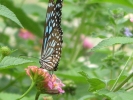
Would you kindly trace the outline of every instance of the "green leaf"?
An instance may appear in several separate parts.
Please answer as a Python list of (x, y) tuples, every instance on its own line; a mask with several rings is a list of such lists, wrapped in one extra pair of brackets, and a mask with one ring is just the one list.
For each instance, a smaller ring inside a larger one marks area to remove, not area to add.
[(92, 79), (88, 79), (88, 81), (91, 86), (89, 87), (89, 91), (94, 91), (99, 90), (103, 88), (105, 88), (106, 84), (101, 80), (97, 78), (90, 78)]
[[(117, 78), (115, 79), (108, 80), (107, 84), (109, 85), (107, 86), (114, 86), (112, 85), (116, 82)], [(122, 82), (123, 80), (127, 78), (128, 77), (124, 75), (120, 77), (118, 81), (118, 83)]]
[(31, 32), (36, 35), (41, 37), (43, 33), (43, 32), (40, 25), (38, 25), (40, 24), (36, 22), (27, 16), (27, 15), (21, 8), (15, 7), (11, 0), (1, 0), (0, 3), (4, 5), (14, 12), (19, 20), (21, 22), (25, 29), (29, 30)]
[(87, 73), (86, 73), (82, 71), (80, 72), (79, 73), (87, 79), (88, 79), (88, 77)]
[(80, 74), (86, 78), (87, 78), (87, 80), (89, 83), (90, 84), (89, 91), (94, 91), (99, 90), (103, 88), (105, 88), (106, 84), (101, 80), (97, 78), (89, 78), (87, 74), (86, 73), (82, 71), (83, 72), (79, 72)]
[(129, 0), (91, 0), (87, 2), (92, 3), (108, 3), (119, 4), (130, 7), (131, 8), (133, 8), (133, 5), (131, 1)]
[(133, 38), (125, 37), (112, 37), (114, 38), (109, 38), (102, 41), (100, 43), (90, 50), (91, 51), (97, 50), (102, 48), (105, 47), (111, 46), (115, 44), (124, 44), (133, 43)]
[(56, 75), (62, 77), (62, 78), (72, 80), (76, 83), (87, 83), (85, 79), (83, 79), (83, 77), (77, 72), (79, 71), (73, 70), (68, 70), (66, 71), (56, 72)]
[[(38, 5), (34, 4), (26, 4), (22, 6), (22, 9), (27, 13), (25, 14), (29, 14), (32, 15), (37, 16), (38, 20), (38, 21), (42, 21), (43, 22), (46, 16), (46, 14), (41, 12), (46, 12), (46, 9)], [(35, 8), (37, 9), (34, 9)]]
[(96, 93), (99, 95), (102, 95), (107, 97), (111, 99), (109, 100), (133, 100), (132, 92), (128, 92), (120, 90), (120, 91), (115, 92), (111, 92), (107, 90), (100, 90)]
[(29, 63), (33, 62), (33, 61), (20, 58), (7, 56), (5, 57), (4, 57), (0, 63), (0, 69), (6, 69), (14, 67), (18, 65)]
[(16, 16), (13, 12), (3, 5), (0, 4), (0, 15), (10, 19), (16, 23), (20, 26), (23, 27), (22, 25)]

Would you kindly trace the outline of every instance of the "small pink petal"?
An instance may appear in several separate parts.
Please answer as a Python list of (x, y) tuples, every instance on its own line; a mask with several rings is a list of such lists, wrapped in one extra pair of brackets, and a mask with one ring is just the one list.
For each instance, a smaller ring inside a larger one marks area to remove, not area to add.
[(53, 88), (53, 84), (50, 80), (48, 83), (48, 86), (51, 90)]
[(133, 22), (133, 18), (130, 18), (130, 22)]
[(62, 88), (59, 88), (58, 90), (60, 94), (65, 93), (64, 89), (63, 91)]
[(35, 38), (35, 37), (32, 33), (25, 29), (20, 29), (20, 31), (18, 35), (20, 35), (18, 36), (24, 39), (29, 39), (34, 40)]
[(88, 48), (89, 49), (93, 47), (92, 43), (90, 42), (88, 38), (85, 38), (83, 41), (83, 46), (84, 48)]

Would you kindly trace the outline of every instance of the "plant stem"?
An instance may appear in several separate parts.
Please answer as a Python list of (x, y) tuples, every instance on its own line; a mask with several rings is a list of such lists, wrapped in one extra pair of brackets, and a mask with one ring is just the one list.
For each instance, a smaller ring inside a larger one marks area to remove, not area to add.
[[(79, 53), (78, 49), (78, 45), (80, 36), (78, 35), (75, 40), (74, 43), (74, 48), (72, 52), (71, 53), (70, 64), (74, 62), (72, 61), (75, 61), (75, 59), (77, 56), (78, 51)], [(78, 33), (78, 30), (77, 31)], [(75, 54), (76, 54), (76, 55), (75, 56)]]
[(18, 100), (22, 99), (33, 87), (35, 84), (36, 83), (32, 81), (32, 82), (29, 88), (21, 97), (16, 100)]
[(125, 64), (123, 69), (119, 75), (112, 88), (111, 89), (112, 92), (113, 90), (116, 86), (118, 82), (118, 81), (123, 73), (127, 65), (131, 58), (132, 58), (133, 52), (132, 52), (131, 56), (130, 56)]
[(113, 49), (112, 54), (114, 58), (115, 50), (115, 46), (113, 44)]
[(66, 94), (65, 99), (66, 100), (68, 100), (69, 96), (69, 94)]
[(82, 46), (78, 45), (74, 54), (71, 60), (72, 64), (74, 62), (78, 55), (81, 49), (81, 47)]
[(39, 91), (36, 93), (35, 100), (39, 100), (38, 99), (40, 95), (40, 91)]
[[(74, 62), (77, 57), (79, 53), (82, 48), (81, 49), (82, 45), (82, 43), (83, 42), (79, 42), (80, 36), (81, 34), (79, 33), (82, 33), (81, 29), (82, 29), (85, 18), (85, 16), (84, 14), (81, 20), (82, 24), (81, 22), (77, 29), (72, 36), (71, 39), (73, 41), (74, 45), (73, 49), (74, 48), (73, 50), (72, 50), (69, 64), (70, 66), (73, 62), (73, 60)], [(76, 34), (76, 38), (74, 42), (73, 39), (75, 36)], [(80, 43), (80, 45), (78, 44)]]
[(4, 89), (5, 90), (16, 82), (16, 80), (13, 81), (8, 84), (8, 85), (1, 89), (0, 90), (1, 93)]
[(2, 31), (2, 33), (4, 33), (7, 27), (7, 25), (5, 25)]
[(126, 79), (113, 90), (114, 92), (120, 89), (133, 75), (133, 71)]
[(132, 88), (133, 88), (133, 85), (131, 86), (124, 90), (126, 90), (126, 91)]
[(16, 79), (12, 81), (6, 86), (1, 89), (0, 90), (1, 93), (4, 89), (5, 90), (11, 86), (17, 81), (19, 81), (17, 79), (21, 78), (23, 75), (23, 73), (19, 75)]

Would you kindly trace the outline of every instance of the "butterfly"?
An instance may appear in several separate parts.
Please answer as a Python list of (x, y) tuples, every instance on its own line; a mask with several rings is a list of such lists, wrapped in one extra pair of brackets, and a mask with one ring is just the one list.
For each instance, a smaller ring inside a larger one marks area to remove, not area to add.
[(41, 53), (41, 58), (39, 62), (40, 62), (41, 68), (45, 69), (49, 71), (56, 71), (57, 69), (58, 64), (61, 56), (62, 45), (63, 41), (62, 38), (63, 32), (61, 28), (61, 18), (62, 12), (61, 12), (63, 0), (57, 0), (55, 3), (54, 0), (49, 0), (47, 11), (45, 24), (44, 27), (45, 31), (44, 32), (42, 48)]

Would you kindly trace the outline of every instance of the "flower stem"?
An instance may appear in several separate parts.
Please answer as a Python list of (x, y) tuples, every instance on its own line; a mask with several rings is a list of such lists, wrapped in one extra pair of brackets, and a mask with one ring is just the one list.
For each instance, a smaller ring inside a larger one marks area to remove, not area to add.
[(125, 89), (126, 91), (133, 88), (133, 85)]
[(69, 94), (66, 94), (65, 96), (65, 100), (69, 100)]
[(1, 89), (0, 88), (0, 92), (4, 91), (5, 90), (11, 86), (15, 83), (17, 82), (15, 81), (19, 81), (17, 79), (21, 78), (23, 75), (23, 73), (21, 74), (14, 80), (13, 80), (6, 86)]
[(130, 79), (133, 75), (133, 73), (131, 73), (126, 79), (113, 90), (114, 92), (118, 90)]
[(21, 97), (16, 100), (18, 100), (22, 99), (33, 87), (35, 84), (36, 83), (32, 81), (32, 82), (29, 88)]
[(131, 55), (132, 56), (130, 56), (125, 64), (123, 69), (119, 75), (112, 88), (111, 89), (112, 92), (116, 86), (118, 82), (118, 81), (123, 73), (128, 63), (132, 57), (133, 53), (133, 51)]
[(40, 91), (39, 91), (36, 93), (35, 100), (39, 100), (38, 99), (40, 95)]

